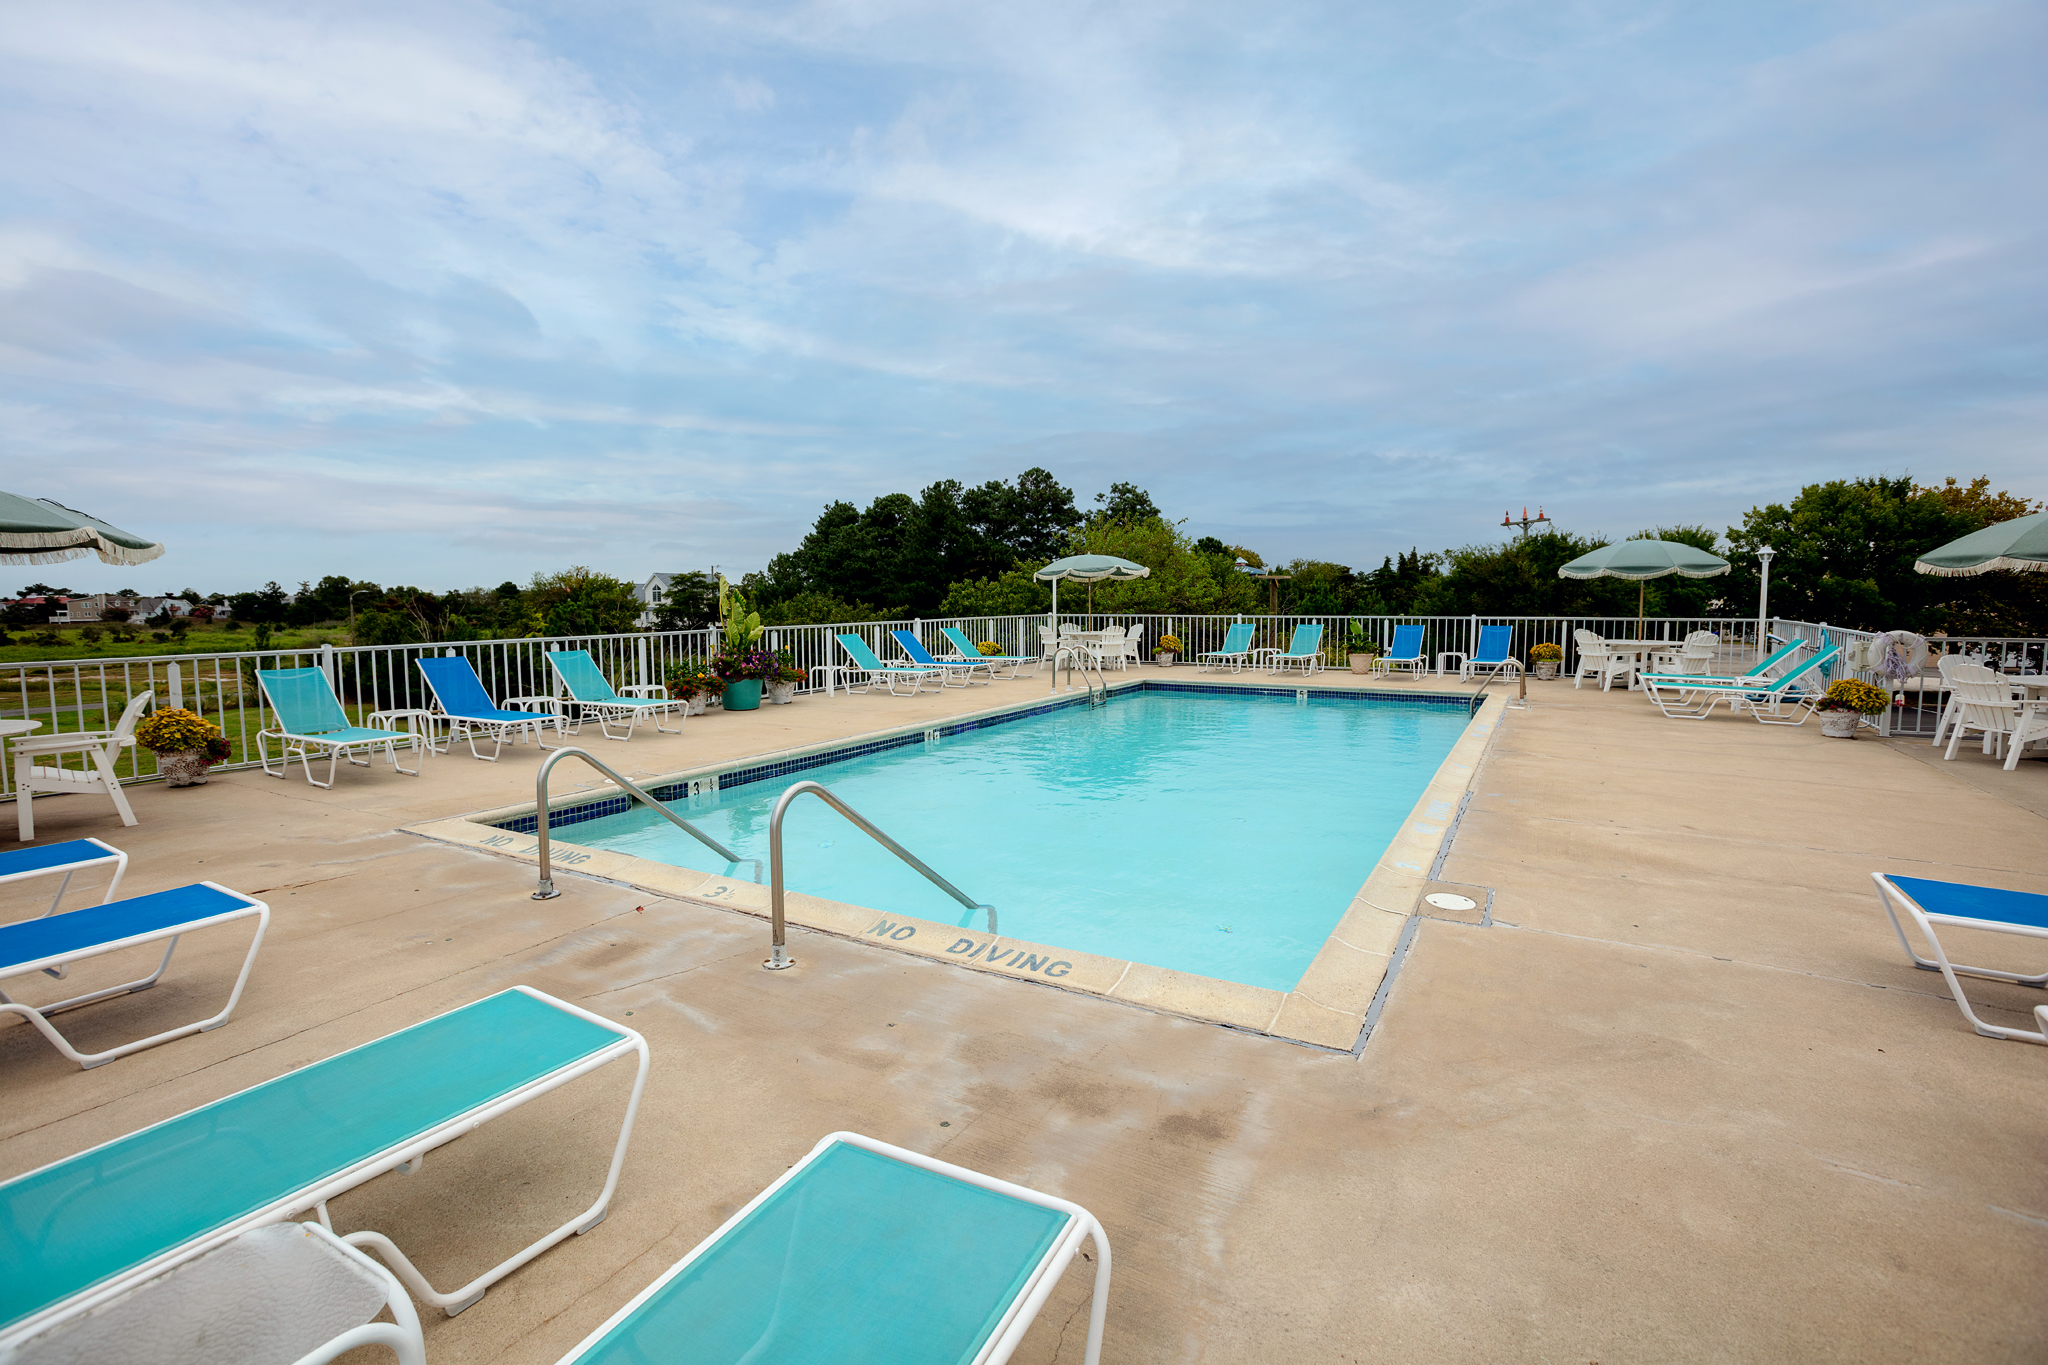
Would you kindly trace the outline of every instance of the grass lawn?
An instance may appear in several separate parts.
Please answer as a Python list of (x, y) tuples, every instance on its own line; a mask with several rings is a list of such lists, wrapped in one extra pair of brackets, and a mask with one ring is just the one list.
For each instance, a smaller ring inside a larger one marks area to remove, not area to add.
[[(62, 640), (58, 645), (36, 643), (32, 640), (43, 628), (10, 631), (14, 643), (0, 646), (0, 665), (52, 661), (92, 661), (188, 654), (210, 654), (255, 650), (253, 627), (231, 630), (216, 626), (193, 628), (182, 642), (171, 636), (159, 643), (148, 628), (137, 626), (134, 640), (123, 642), (112, 640), (108, 625), (100, 625), (101, 637), (96, 643), (86, 643), (79, 634), (88, 626), (69, 625), (50, 628)], [(326, 642), (345, 647), (349, 642), (346, 625), (325, 625), (316, 627), (279, 629), (273, 634), (270, 650), (313, 649)]]

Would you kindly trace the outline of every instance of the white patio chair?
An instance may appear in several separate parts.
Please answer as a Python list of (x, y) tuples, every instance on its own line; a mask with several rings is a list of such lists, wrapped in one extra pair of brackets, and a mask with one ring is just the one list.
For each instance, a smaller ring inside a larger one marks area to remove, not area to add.
[(1609, 690), (1615, 676), (1626, 678), (1634, 667), (1633, 656), (1610, 652), (1603, 638), (1590, 631), (1581, 629), (1574, 632), (1579, 655), (1574, 675), (1574, 689), (1581, 687), (1584, 679), (1589, 676), (1600, 679), (1602, 692)]
[(1947, 741), (1949, 729), (1954, 723), (1960, 711), (1960, 703), (1953, 689), (1953, 669), (1968, 662), (1962, 655), (1944, 653), (1936, 660), (1943, 691), (1948, 694), (1938, 721), (1936, 732), (1931, 742), (1932, 747), (1940, 747)]
[(1107, 626), (1099, 634), (1095, 646), (1098, 660), (1105, 666), (1112, 664), (1120, 669), (1125, 668), (1127, 636), (1124, 628), (1120, 626)]
[(1128, 627), (1124, 643), (1124, 658), (1133, 664), (1139, 663), (1142, 655), (1142, 641), (1146, 626), (1142, 622)]
[(1057, 634), (1052, 627), (1040, 626), (1038, 630), (1040, 649), (1040, 663), (1053, 660), (1059, 647)]
[[(138, 824), (121, 786), (115, 764), (122, 750), (134, 746), (133, 732), (143, 710), (154, 702), (154, 693), (146, 690), (130, 698), (116, 726), (110, 731), (84, 731), (14, 738), (18, 839), (24, 843), (34, 839), (33, 794), (101, 792), (109, 796), (125, 827)], [(64, 754), (80, 753), (86, 756), (88, 766), (77, 770), (61, 767)], [(53, 758), (53, 765), (37, 764), (36, 758)]]
[[(386, 1346), (403, 1365), (425, 1365), (422, 1327), (409, 1296), (391, 1272), (317, 1223), (283, 1222), (252, 1229), (193, 1259), (65, 1319), (23, 1343), (9, 1358), (16, 1365), (318, 1365), (362, 1346)], [(387, 1307), (394, 1321), (373, 1321)]]
[(1944, 758), (1952, 761), (1965, 734), (1973, 731), (1982, 735), (1985, 754), (2004, 758), (2004, 770), (2013, 772), (2024, 749), (2031, 743), (2048, 739), (2048, 701), (2020, 701), (2013, 698), (2009, 684), (1999, 675), (1980, 665), (1962, 664), (1953, 669), (1952, 688), (1960, 707)]

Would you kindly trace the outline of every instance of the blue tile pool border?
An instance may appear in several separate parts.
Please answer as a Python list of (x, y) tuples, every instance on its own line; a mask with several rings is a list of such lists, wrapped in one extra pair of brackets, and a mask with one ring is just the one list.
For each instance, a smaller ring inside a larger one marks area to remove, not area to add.
[[(816, 752), (648, 787), (649, 794), (664, 804), (689, 798), (689, 785), (715, 776), (720, 790), (784, 777), (879, 752), (926, 742), (934, 730), (941, 738), (1006, 724), (1067, 708), (1090, 704), (1086, 693), (1065, 696), (1034, 705)], [(1153, 692), (1265, 697), (1325, 704), (1392, 704), (1472, 711), (1472, 701), (1467, 696), (1367, 690), (1182, 682), (1147, 680), (1114, 688), (1114, 696)], [(550, 830), (626, 812), (637, 802), (630, 794), (550, 807)], [(535, 834), (538, 828), (537, 815), (529, 813), (489, 823), (490, 827), (514, 833)]]

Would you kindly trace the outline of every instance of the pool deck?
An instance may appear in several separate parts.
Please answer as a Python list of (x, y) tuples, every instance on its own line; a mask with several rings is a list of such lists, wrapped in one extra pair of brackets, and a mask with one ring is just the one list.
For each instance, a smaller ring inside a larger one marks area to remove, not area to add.
[[(1422, 920), (1362, 1053), (1325, 1050), (793, 929), (796, 970), (764, 973), (760, 919), (564, 873), (561, 899), (533, 902), (531, 866), (401, 832), (408, 825), (530, 800), (537, 751), (517, 748), (495, 765), (436, 755), (419, 779), (356, 769), (327, 791), (238, 771), (191, 790), (132, 788), (139, 827), (122, 830), (102, 797), (38, 801), (41, 838), (102, 837), (131, 852), (130, 895), (207, 878), (268, 899), (276, 916), (242, 1005), (227, 1026), (81, 1073), (22, 1024), (0, 1024), (0, 1177), (11, 1176), (509, 985), (525, 982), (643, 1031), (655, 1059), (631, 1154), (608, 1220), (513, 1275), (457, 1319), (424, 1313), (431, 1361), (551, 1362), (831, 1130), (850, 1128), (1076, 1199), (1102, 1218), (1117, 1253), (1105, 1361), (2040, 1359), (2048, 1347), (2048, 1049), (1973, 1036), (1936, 977), (1910, 967), (1875, 902), (1873, 869), (2048, 893), (2048, 761), (2007, 774), (1972, 750), (1945, 764), (1924, 741), (1838, 741), (1741, 719), (1663, 720), (1637, 695), (1546, 682), (1497, 725), (1441, 875), (1493, 892), (1492, 924)], [(464, 1278), (587, 1202), (625, 1094), (624, 1075), (557, 1092), (443, 1151), (418, 1175), (379, 1181), (333, 1204), (338, 1228), (378, 1227), (443, 1284)], [(1044, 678), (937, 696), (808, 698), (791, 707), (690, 719), (684, 734), (587, 745), (634, 778), (955, 715), (1045, 690)], [(215, 1007), (247, 942), (233, 929), (184, 945), (169, 980), (148, 993), (64, 1016), (84, 1044), (130, 1037)], [(1070, 1272), (1015, 1359), (1078, 1361), (1087, 1285)], [(2024, 1025), (2044, 992), (1984, 981), (1970, 987), (1987, 1020)], [(2039, 971), (2019, 939), (1957, 936), (1973, 959)], [(32, 913), (34, 891), (13, 886), (0, 915)], [(561, 767), (560, 791), (596, 777)]]

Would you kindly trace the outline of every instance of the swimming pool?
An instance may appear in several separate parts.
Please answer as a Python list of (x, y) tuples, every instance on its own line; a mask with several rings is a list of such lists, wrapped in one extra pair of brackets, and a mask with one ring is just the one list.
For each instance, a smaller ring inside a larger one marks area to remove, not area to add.
[[(1234, 691), (1227, 693), (1138, 690), (1102, 707), (1070, 706), (914, 744), (868, 752), (671, 802), (674, 808), (744, 857), (767, 858), (767, 822), (776, 797), (800, 776), (820, 781), (975, 899), (996, 906), (1002, 935), (1283, 992), (1293, 990), (1468, 723), (1467, 708), (1440, 700)], [(786, 875), (790, 889), (875, 910), (979, 928), (982, 923), (817, 801), (798, 801), (784, 820)], [(715, 855), (642, 808), (558, 827), (558, 838), (674, 866), (728, 874)]]

